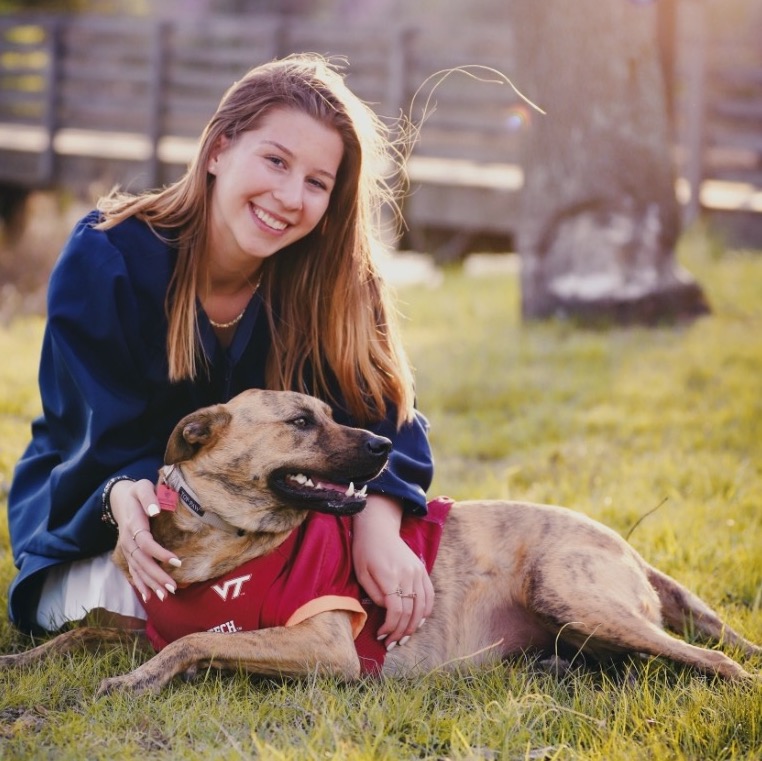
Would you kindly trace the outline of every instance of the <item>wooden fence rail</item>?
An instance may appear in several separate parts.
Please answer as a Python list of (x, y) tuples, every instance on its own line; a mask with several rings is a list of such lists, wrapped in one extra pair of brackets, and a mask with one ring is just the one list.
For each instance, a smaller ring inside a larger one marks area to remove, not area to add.
[[(347, 84), (391, 122), (403, 112), (419, 119), (426, 101), (427, 87), (414, 98), (417, 88), (436, 72), (468, 62), (510, 72), (515, 68), (510, 30), (481, 28), (458, 29), (457, 42), (445, 50), (415, 28), (390, 25), (384, 28), (348, 27), (274, 16), (159, 20), (100, 17), (0, 16), (0, 185), (34, 189), (62, 185), (81, 192), (119, 182), (136, 191), (178, 178), (192, 153), (194, 142), (226, 88), (252, 66), (291, 52), (309, 50), (347, 58)], [(413, 191), (404, 210), (414, 238), (432, 227), (457, 233), (448, 246), (456, 254), (470, 234), (510, 235), (516, 228), (518, 192), (522, 186), (521, 139), (527, 116), (524, 105), (509, 87), (483, 84), (456, 75), (441, 83), (410, 165)], [(759, 43), (746, 48), (735, 40), (732, 57), (722, 50), (723, 41), (711, 44), (701, 22), (700, 3), (682, 3), (676, 84), (683, 198), (692, 214), (706, 204), (707, 181), (731, 181), (747, 189), (729, 205), (762, 212), (762, 138), (759, 127), (762, 110), (762, 58)]]

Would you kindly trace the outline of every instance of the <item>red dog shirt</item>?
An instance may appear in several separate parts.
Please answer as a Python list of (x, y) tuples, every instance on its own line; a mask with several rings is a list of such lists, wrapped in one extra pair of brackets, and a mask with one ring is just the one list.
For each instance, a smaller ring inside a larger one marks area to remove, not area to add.
[[(367, 597), (357, 582), (351, 563), (351, 519), (311, 512), (302, 525), (293, 531), (283, 543), (268, 555), (254, 559), (218, 578), (180, 588), (161, 603), (154, 595), (144, 606), (148, 616), (146, 632), (153, 647), (158, 651), (172, 641), (193, 632), (208, 631), (226, 633), (297, 624), (321, 612), (332, 610), (344, 610), (351, 614), (355, 643), (364, 673), (380, 673), (386, 651), (383, 643), (376, 640), (376, 632), (383, 622), (386, 612)], [(403, 516), (401, 536), (431, 572), (439, 546), (442, 530), (452, 503), (449, 498), (439, 498), (429, 502), (427, 515), (422, 517)]]

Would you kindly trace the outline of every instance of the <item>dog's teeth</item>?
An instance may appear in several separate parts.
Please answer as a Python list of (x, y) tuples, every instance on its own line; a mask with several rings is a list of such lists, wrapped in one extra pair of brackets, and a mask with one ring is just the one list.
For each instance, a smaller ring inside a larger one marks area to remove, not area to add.
[(355, 496), (357, 496), (363, 498), (367, 496), (367, 484), (360, 489), (360, 490), (356, 491)]
[(311, 479), (308, 478), (302, 483), (306, 486), (314, 488), (316, 486), (315, 485)]
[(306, 476), (300, 473), (294, 476), (293, 475), (294, 480), (301, 485), (304, 485), (307, 481), (308, 480)]
[(346, 496), (350, 497), (354, 495), (355, 494), (355, 490), (353, 482), (350, 482), (350, 483), (345, 493)]

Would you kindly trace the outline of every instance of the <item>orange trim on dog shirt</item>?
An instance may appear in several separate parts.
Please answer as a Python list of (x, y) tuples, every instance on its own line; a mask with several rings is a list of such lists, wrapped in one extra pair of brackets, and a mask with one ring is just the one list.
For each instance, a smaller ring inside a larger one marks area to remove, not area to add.
[(285, 626), (293, 626), (303, 622), (322, 612), (335, 611), (345, 611), (351, 613), (353, 639), (357, 638), (367, 619), (367, 614), (358, 599), (335, 595), (326, 595), (307, 602), (295, 611), (286, 622)]

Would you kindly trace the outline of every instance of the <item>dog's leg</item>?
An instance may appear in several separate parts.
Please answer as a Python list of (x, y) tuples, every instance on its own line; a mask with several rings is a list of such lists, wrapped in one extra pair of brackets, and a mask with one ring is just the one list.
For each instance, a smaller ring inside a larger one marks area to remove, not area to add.
[(558, 641), (578, 648), (581, 652), (599, 660), (605, 660), (613, 656), (635, 653), (666, 658), (692, 667), (704, 673), (732, 680), (762, 680), (762, 676), (750, 673), (722, 652), (689, 644), (668, 634), (659, 625), (642, 615), (635, 609), (629, 609), (620, 601), (611, 601), (609, 615), (603, 618), (596, 612), (592, 613), (583, 606), (576, 605), (562, 619), (557, 616), (543, 616), (549, 626), (556, 629)]
[[(659, 623), (644, 615), (636, 602), (610, 599), (608, 603), (608, 614), (602, 617), (598, 609), (593, 610), (586, 606), (584, 600), (572, 606), (563, 623), (557, 618), (560, 640), (573, 644), (583, 652), (598, 658), (631, 652), (663, 657), (691, 666), (706, 674), (715, 675), (728, 679), (762, 679), (762, 677), (750, 673), (722, 652), (693, 645), (672, 636), (662, 629)], [(599, 599), (599, 603), (607, 601)]]
[(762, 648), (754, 644), (740, 635), (723, 622), (716, 612), (711, 609), (706, 603), (678, 582), (659, 570), (649, 566), (647, 570), (648, 579), (658, 595), (661, 602), (663, 618), (666, 626), (674, 631), (684, 635), (693, 631), (710, 640), (739, 648), (748, 656), (762, 654)]
[(136, 693), (148, 691), (157, 692), (177, 675), (210, 667), (225, 669), (243, 669), (258, 675), (296, 677), (306, 675), (316, 670), (321, 674), (336, 675), (349, 681), (360, 676), (360, 664), (353, 640), (349, 614), (331, 611), (319, 614), (297, 625), (228, 634), (203, 632), (190, 634), (171, 643), (143, 665), (128, 674), (103, 680), (98, 691), (98, 697), (120, 689)]
[(34, 664), (54, 656), (87, 649), (94, 650), (103, 644), (132, 642), (142, 636), (142, 632), (92, 627), (75, 628), (57, 636), (34, 648), (20, 653), (0, 656), (0, 669), (23, 667)]
[[(668, 634), (663, 628), (660, 596), (649, 580), (648, 566), (623, 544), (621, 556), (613, 555), (606, 544), (595, 547), (575, 548), (567, 552), (544, 558), (543, 564), (536, 567), (529, 590), (529, 607), (554, 627), (560, 641), (569, 643), (596, 658), (632, 652), (669, 658), (708, 673), (731, 679), (751, 679), (756, 678), (723, 653), (689, 644)], [(694, 606), (694, 610), (703, 612), (707, 621), (709, 608)], [(676, 619), (674, 602), (669, 611), (670, 620)]]
[[(706, 674), (719, 676), (731, 680), (755, 680), (762, 681), (762, 676), (749, 673), (737, 663), (722, 652), (692, 645), (670, 635), (655, 624), (641, 618), (628, 621), (619, 619), (616, 627), (608, 631), (608, 626), (603, 624), (590, 633), (592, 640), (601, 640), (614, 643), (623, 649), (648, 655), (663, 657), (691, 666)], [(619, 626), (630, 627), (625, 631)]]

